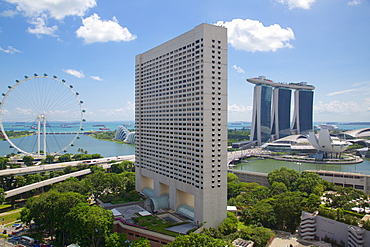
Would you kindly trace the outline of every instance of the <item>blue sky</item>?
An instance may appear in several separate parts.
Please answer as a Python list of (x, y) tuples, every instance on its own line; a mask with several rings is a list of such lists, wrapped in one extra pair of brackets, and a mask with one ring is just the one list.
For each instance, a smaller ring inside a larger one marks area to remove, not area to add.
[(229, 51), (229, 121), (250, 121), (253, 95), (253, 85), (246, 82), (247, 78), (263, 75), (270, 79), (280, 82), (299, 82), (304, 81), (315, 86), (314, 120), (347, 122), (352, 121), (370, 121), (370, 2), (366, 0), (224, 0), (177, 1), (161, 0), (152, 1), (146, 0), (125, 1), (119, 0), (104, 1), (100, 0), (0, 0), (0, 92), (7, 92), (7, 86), (15, 84), (15, 79), (22, 79), (24, 75), (43, 74), (55, 75), (66, 80), (68, 84), (72, 84), (84, 102), (85, 118), (90, 121), (134, 120), (134, 57), (203, 23), (222, 25), (228, 27)]

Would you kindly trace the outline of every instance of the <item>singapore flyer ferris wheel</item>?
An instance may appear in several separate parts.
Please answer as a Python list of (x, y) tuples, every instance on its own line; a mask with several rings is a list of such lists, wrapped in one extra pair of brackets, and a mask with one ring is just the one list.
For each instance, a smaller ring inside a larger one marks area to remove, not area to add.
[(79, 138), (80, 131), (83, 131), (82, 125), (84, 121), (83, 116), (82, 102), (78, 97), (79, 93), (74, 91), (72, 85), (67, 85), (65, 80), (58, 80), (56, 76), (49, 77), (46, 73), (42, 76), (36, 74), (32, 77), (26, 77), (22, 80), (16, 80), (16, 84), (12, 86), (8, 86), (8, 92), (2, 94), (3, 98), (0, 107), (0, 127), (4, 140), (8, 141), (11, 148), (17, 150), (18, 153), (43, 155), (41, 154), (56, 154), (66, 152), (67, 148), (74, 145), (74, 141)]

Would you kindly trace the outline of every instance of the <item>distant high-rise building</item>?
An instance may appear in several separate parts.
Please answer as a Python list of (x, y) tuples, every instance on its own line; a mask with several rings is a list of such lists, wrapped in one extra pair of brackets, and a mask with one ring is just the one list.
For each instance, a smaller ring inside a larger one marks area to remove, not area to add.
[(272, 87), (263, 84), (259, 84), (254, 87), (253, 107), (252, 120), (251, 132), (250, 137), (251, 135), (251, 140), (257, 140), (259, 146), (263, 142), (265, 142), (270, 139), (271, 131), (271, 103)]
[(291, 96), (291, 90), (287, 88), (280, 87), (276, 87), (273, 91), (272, 114), (272, 121), (271, 134), (273, 137), (273, 139), (279, 139), (290, 135), (290, 130)]
[(226, 218), (227, 184), (227, 30), (223, 27), (206, 24), (202, 24), (189, 31), (142, 54), (136, 56), (135, 100), (136, 148), (136, 189), (150, 197), (148, 206), (153, 211), (169, 208), (178, 212), (199, 223), (207, 222), (205, 226), (216, 227)]
[[(250, 141), (256, 141), (258, 145), (269, 140), (279, 139), (289, 135), (292, 133), (299, 134), (307, 134), (313, 127), (313, 94), (314, 86), (313, 86), (303, 82), (299, 83), (278, 83), (267, 79), (263, 76), (256, 78), (247, 79), (248, 82), (255, 84), (254, 90), (253, 103), (252, 123)], [(294, 112), (292, 124), (290, 128), (291, 102), (291, 90), (295, 90), (294, 95)]]
[(297, 89), (294, 93), (294, 111), (292, 125), (292, 129), (295, 133), (300, 134), (307, 134), (311, 131), (313, 130), (313, 98), (314, 92), (311, 90), (301, 89)]

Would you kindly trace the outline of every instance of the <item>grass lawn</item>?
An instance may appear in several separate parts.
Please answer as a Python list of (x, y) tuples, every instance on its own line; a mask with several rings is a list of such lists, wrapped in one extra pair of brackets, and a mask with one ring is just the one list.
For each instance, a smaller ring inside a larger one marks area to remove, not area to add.
[(155, 216), (141, 216), (143, 217), (138, 217), (135, 221), (139, 226), (144, 227), (145, 227), (154, 231), (168, 235), (176, 237), (177, 236), (181, 234), (170, 231), (164, 230), (164, 229), (173, 225), (174, 225), (174, 223), (163, 220)]
[(10, 208), (11, 206), (11, 204), (2, 204), (4, 205), (0, 205), (0, 210)]
[(0, 215), (1, 219), (4, 219), (4, 223), (5, 225), (13, 222), (17, 221), (17, 220), (20, 216), (20, 212), (16, 212), (9, 214), (1, 216)]

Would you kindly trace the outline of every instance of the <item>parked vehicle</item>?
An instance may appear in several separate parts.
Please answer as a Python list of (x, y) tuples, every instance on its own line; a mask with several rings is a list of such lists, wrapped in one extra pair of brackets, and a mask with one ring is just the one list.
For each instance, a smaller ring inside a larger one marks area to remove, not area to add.
[(33, 238), (26, 236), (21, 236), (21, 241), (26, 244), (31, 245), (33, 245), (35, 241)]

